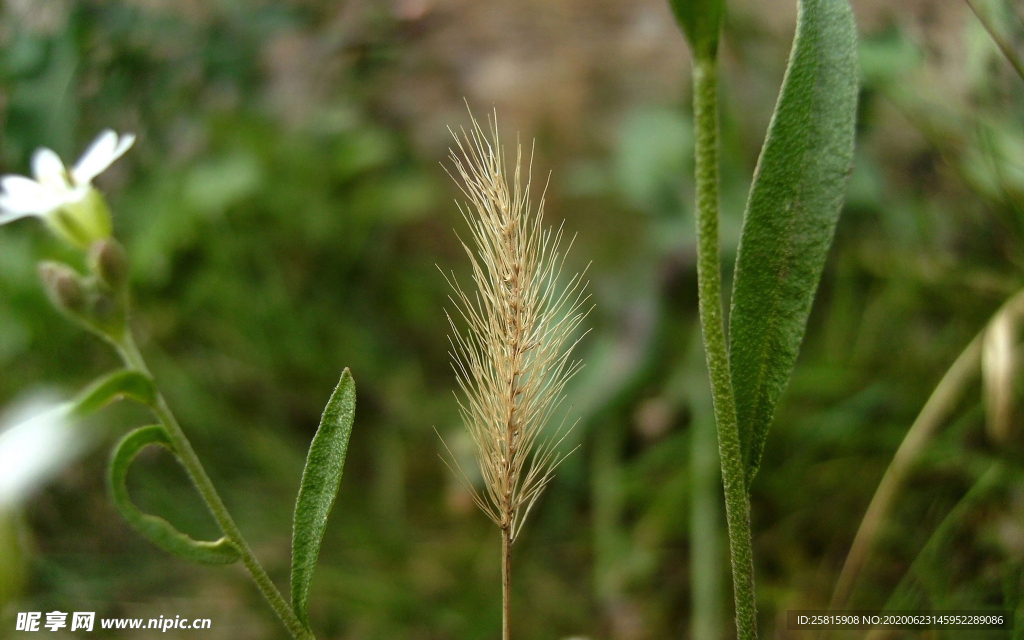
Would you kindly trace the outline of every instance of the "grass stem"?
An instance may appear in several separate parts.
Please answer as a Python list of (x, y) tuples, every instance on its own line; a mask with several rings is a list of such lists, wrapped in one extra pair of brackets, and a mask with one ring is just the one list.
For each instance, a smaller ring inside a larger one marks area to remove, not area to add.
[(966, 0), (969, 7), (979, 20), (982, 25), (992, 38), (1004, 56), (1019, 76), (1024, 80), (1024, 63), (1013, 46), (1003, 34), (989, 15), (978, 7), (975, 0)]
[(829, 609), (836, 610), (843, 609), (847, 604), (858, 576), (864, 564), (886, 514), (907, 474), (934, 433), (955, 407), (969, 381), (979, 373), (982, 337), (980, 333), (963, 351), (943, 377), (932, 393), (902, 441), (875, 492), (856, 533), (836, 585)]
[(511, 566), (512, 544), (511, 526), (500, 529), (502, 533), (502, 634), (503, 640), (510, 640), (511, 585)]
[[(831, 610), (841, 609), (846, 605), (880, 528), (881, 524), (906, 476), (936, 431), (954, 410), (967, 386), (980, 373), (984, 335), (991, 324), (991, 320), (961, 353), (937, 385), (903, 439), (875, 492), (858, 529), (838, 579), (830, 605)], [(1007, 313), (1018, 315), (1024, 313), (1024, 289), (1010, 297), (992, 317), (996, 318)]]

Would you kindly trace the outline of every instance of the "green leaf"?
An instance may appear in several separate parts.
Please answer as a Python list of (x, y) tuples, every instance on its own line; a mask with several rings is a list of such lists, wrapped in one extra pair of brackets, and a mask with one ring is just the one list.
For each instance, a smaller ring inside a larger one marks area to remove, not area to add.
[(154, 406), (156, 402), (156, 390), (150, 377), (143, 373), (135, 370), (120, 370), (97, 381), (78, 395), (73, 402), (74, 412), (80, 416), (87, 416), (102, 408), (110, 403), (124, 398), (128, 398), (150, 407)]
[(342, 474), (354, 417), (356, 395), (354, 382), (350, 371), (346, 368), (324, 411), (319, 428), (310, 446), (296, 504), (293, 533), (291, 580), (292, 604), (297, 617), (308, 627), (308, 594), (328, 516), (335, 501)]
[(800, 0), (796, 36), (776, 108), (757, 166), (747, 207), (735, 271), (730, 330), (730, 359), (741, 443), (747, 467), (747, 488), (756, 473), (775, 406), (792, 372), (840, 210), (853, 156), (858, 86), (857, 35), (853, 15), (846, 0)]
[(238, 561), (241, 556), (238, 549), (226, 536), (214, 541), (197, 541), (175, 529), (172, 525), (162, 518), (144, 513), (132, 503), (126, 484), (128, 470), (136, 455), (146, 446), (159, 445), (173, 451), (167, 432), (162, 425), (151, 425), (133, 431), (120, 441), (113, 452), (108, 469), (108, 487), (112, 500), (121, 514), (132, 527), (159, 547), (186, 559), (205, 564), (229, 564)]
[(690, 45), (695, 58), (702, 60), (713, 60), (717, 55), (717, 51), (724, 11), (724, 0), (669, 0), (670, 6)]

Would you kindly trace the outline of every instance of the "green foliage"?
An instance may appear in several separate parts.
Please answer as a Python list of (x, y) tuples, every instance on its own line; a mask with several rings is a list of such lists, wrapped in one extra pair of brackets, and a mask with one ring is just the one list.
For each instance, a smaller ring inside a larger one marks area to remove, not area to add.
[(676, 109), (645, 110), (628, 114), (620, 125), (618, 155), (615, 159), (615, 175), (623, 195), (629, 204), (641, 210), (674, 221), (678, 219), (680, 210), (688, 206), (681, 188), (681, 176), (692, 169), (694, 139), (692, 123)]
[(670, 0), (671, 7), (689, 42), (695, 57), (700, 60), (710, 60), (716, 56), (722, 25), (722, 21), (725, 8), (724, 0)]
[[(343, 482), (322, 543), (309, 615), (325, 639), (495, 638), (498, 564), (488, 559), (497, 541), (446, 477), (433, 424), (446, 436), (457, 427), (439, 302), (448, 292), (434, 265), (459, 269), (463, 258), (451, 232), (462, 227), (438, 161), (446, 124), (459, 125), (466, 93), (485, 110), (494, 100), (508, 132), (538, 138), (535, 180), (552, 172), (548, 219), (580, 232), (571, 256), (594, 258), (595, 330), (580, 346), (588, 364), (571, 390), (581, 450), (562, 467), (518, 552), (522, 638), (678, 637), (693, 618), (690, 436), (698, 408), (673, 377), (692, 342), (696, 312), (690, 118), (684, 68), (669, 12), (622, 13), (621, 5), (552, 0), (550, 11), (577, 16), (555, 34), (529, 3), (441, 15), (439, 3), (366, 3), (352, 13), (328, 2), (210, 3), (82, 0), (62, 22), (45, 3), (6, 3), (0, 31), (1, 172), (26, 173), (33, 148), (46, 144), (73, 160), (102, 127), (137, 132), (140, 142), (97, 185), (110, 200), (115, 230), (132, 257), (133, 323), (153, 374), (265, 568), (286, 588), (294, 501), (308, 446), (343, 363), (359, 373), (360, 435), (350, 443)], [(759, 606), (765, 622), (800, 600), (825, 602), (845, 549), (892, 454), (941, 374), (1005, 298), (1024, 284), (1024, 87), (961, 3), (932, 3), (925, 23), (911, 3), (866, 3), (862, 36), (864, 82), (854, 174), (791, 381), (780, 402), (752, 493), (757, 535)], [(212, 570), (165, 553), (123, 525), (104, 493), (105, 448), (93, 450), (13, 513), (27, 576), (15, 610), (70, 611), (87, 597), (100, 615), (121, 616), (126, 601), (166, 614), (167, 595), (202, 618), (246, 621), (235, 633), (246, 638), (286, 635), (241, 570)], [(108, 346), (53, 311), (33, 265), (44, 258), (86, 268), (35, 220), (0, 227), (0, 401), (6, 407), (43, 386), (78, 390), (116, 365)], [(725, 31), (730, 53), (721, 86), (722, 248), (727, 288), (752, 173), (778, 93), (794, 26), (773, 16), (774, 3), (732, 3)], [(976, 405), (942, 433), (914, 471), (854, 594), (854, 607), (880, 608), (941, 520), (998, 452), (984, 437), (983, 412)], [(990, 607), (1005, 568), (1020, 558), (1022, 467), (1010, 461), (1007, 482), (973, 509), (940, 554), (921, 563), (930, 609), (947, 598)], [(220, 537), (191, 483), (171, 457), (162, 455), (130, 484), (139, 506), (201, 540)], [(151, 418), (126, 402), (81, 425), (97, 445)], [(563, 190), (575, 166), (595, 167), (598, 189), (582, 195)], [(38, 8), (53, 21), (40, 27), (18, 21), (20, 7)], [(420, 20), (396, 16), (407, 5), (434, 7)], [(277, 71), (283, 51), (302, 54), (300, 66)], [(977, 61), (964, 62), (964, 38), (979, 42)], [(298, 115), (278, 106), (282, 94), (295, 95)], [(601, 46), (571, 47), (580, 32)], [(316, 92), (301, 91), (308, 72)]]
[(156, 401), (156, 391), (151, 378), (144, 373), (134, 370), (122, 370), (113, 373), (99, 380), (83, 391), (79, 395), (74, 401), (74, 411), (80, 416), (88, 416), (114, 401), (126, 398), (150, 407), (154, 406)]
[(134, 529), (161, 548), (182, 558), (204, 564), (232, 564), (240, 559), (239, 549), (225, 537), (212, 541), (197, 541), (176, 529), (163, 518), (144, 513), (132, 503), (126, 484), (127, 474), (132, 462), (141, 450), (150, 445), (162, 446), (173, 452), (173, 448), (163, 425), (151, 425), (134, 430), (122, 439), (115, 448), (110, 460), (108, 472), (108, 487), (111, 498), (120, 513)]
[(730, 326), (730, 363), (748, 487), (757, 471), (776, 404), (794, 368), (812, 303), (833, 236), (853, 158), (858, 89), (857, 34), (853, 14), (846, 0), (802, 0), (793, 48), (778, 102), (755, 173), (737, 256)]
[(354, 419), (356, 394), (354, 380), (347, 367), (325, 408), (318, 430), (310, 446), (295, 508), (293, 531), (291, 577), (291, 593), (293, 609), (301, 622), (308, 626), (308, 595), (329, 514), (335, 502), (343, 470)]

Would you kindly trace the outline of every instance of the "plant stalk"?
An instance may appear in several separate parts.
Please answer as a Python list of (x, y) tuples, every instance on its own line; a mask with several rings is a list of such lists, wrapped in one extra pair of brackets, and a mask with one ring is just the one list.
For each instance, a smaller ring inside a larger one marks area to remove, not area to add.
[(721, 463), (730, 548), (738, 640), (755, 640), (757, 636), (756, 610), (749, 496), (746, 485), (744, 460), (742, 455), (723, 319), (719, 246), (719, 195), (717, 62), (713, 56), (696, 57), (693, 67), (697, 230), (698, 242), (698, 282), (700, 318), (711, 384)]
[(690, 528), (692, 610), (691, 638), (702, 640), (719, 640), (723, 636), (721, 587), (722, 583), (721, 549), (720, 466), (711, 396), (706, 369), (703, 362), (694, 362), (688, 387), (692, 416), (691, 427), (691, 505)]
[[(927, 563), (934, 563), (938, 561), (937, 556), (944, 543), (948, 543), (957, 526), (963, 524), (968, 514), (987, 493), (1005, 480), (1007, 470), (1003, 462), (996, 461), (979, 477), (968, 491), (961, 499), (946, 515), (936, 528), (904, 574), (881, 611), (892, 611), (898, 608), (911, 608), (906, 604), (900, 602), (899, 598), (905, 598), (908, 590), (915, 578), (920, 579), (921, 566)], [(885, 640), (891, 636), (883, 629), (874, 628), (864, 636), (862, 640)]]
[(928, 399), (902, 441), (874, 494), (859, 527), (840, 573), (829, 608), (834, 611), (845, 607), (848, 601), (884, 518), (905, 478), (934, 434), (956, 407), (970, 381), (981, 372), (984, 336), (994, 320), (1003, 314), (1024, 315), (1024, 289), (1009, 298), (961, 353), (944, 375)]
[(906, 476), (935, 432), (955, 408), (967, 385), (978, 373), (984, 331), (972, 340), (941, 379), (903, 439), (874, 494), (857, 531), (835, 587), (829, 610), (841, 610), (846, 606), (856, 581), (871, 549), (882, 523)]
[(975, 0), (965, 0), (969, 7), (979, 20), (982, 25), (992, 38), (1000, 50), (1019, 76), (1024, 80), (1024, 63), (1013, 46), (1002, 33), (986, 11), (980, 10), (976, 4)]
[(501, 528), (502, 534), (502, 636), (503, 640), (510, 640), (510, 635), (511, 585), (512, 530), (511, 525)]
[[(267, 601), (296, 640), (315, 640), (315, 636), (299, 620), (256, 557), (233, 520), (186, 436), (161, 393), (157, 392), (157, 403), (152, 409), (167, 431), (175, 452), (224, 534), (238, 548), (244, 565)], [(116, 344), (123, 360), (128, 367), (152, 377), (130, 331), (126, 330), (123, 338)]]

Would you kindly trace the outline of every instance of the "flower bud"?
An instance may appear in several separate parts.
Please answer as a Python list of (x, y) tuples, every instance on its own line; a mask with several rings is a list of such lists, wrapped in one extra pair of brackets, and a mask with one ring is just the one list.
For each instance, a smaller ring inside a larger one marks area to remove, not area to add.
[(96, 329), (109, 336), (116, 337), (123, 332), (126, 320), (126, 311), (121, 299), (103, 291), (95, 291), (89, 301), (87, 317), (91, 325)]
[(122, 291), (127, 286), (129, 275), (129, 260), (126, 252), (122, 245), (111, 237), (94, 243), (90, 248), (89, 261), (90, 268), (103, 283), (116, 292)]
[(80, 316), (84, 313), (87, 302), (87, 294), (81, 278), (74, 270), (65, 264), (47, 261), (40, 263), (39, 272), (51, 301), (58, 309), (75, 316)]

